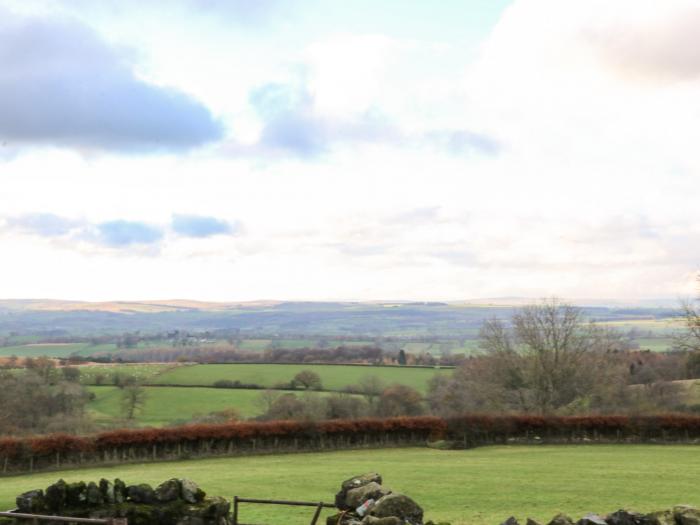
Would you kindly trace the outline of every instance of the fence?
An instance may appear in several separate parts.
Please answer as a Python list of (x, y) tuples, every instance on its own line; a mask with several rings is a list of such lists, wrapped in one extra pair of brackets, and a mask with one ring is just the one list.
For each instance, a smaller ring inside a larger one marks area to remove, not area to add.
[(233, 512), (232, 525), (246, 525), (238, 521), (239, 509), (239, 504), (242, 503), (267, 504), (278, 505), (315, 507), (315, 511), (311, 520), (310, 525), (316, 525), (321, 512), (323, 508), (335, 508), (334, 505), (321, 502), (316, 503), (310, 502), (259, 499), (243, 498), (234, 495), (233, 502)]

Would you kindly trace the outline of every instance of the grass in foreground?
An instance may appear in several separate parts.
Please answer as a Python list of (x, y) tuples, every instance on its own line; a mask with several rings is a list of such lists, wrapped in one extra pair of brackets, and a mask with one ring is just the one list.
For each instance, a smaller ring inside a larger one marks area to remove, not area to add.
[[(383, 474), (385, 484), (414, 498), (424, 507), (427, 519), (450, 521), (455, 524), (496, 525), (512, 514), (521, 519), (530, 516), (545, 524), (557, 512), (565, 512), (577, 518), (588, 512), (610, 512), (622, 507), (645, 511), (659, 510), (678, 504), (700, 504), (697, 480), (700, 470), (700, 447), (663, 445), (580, 445), (576, 446), (532, 446), (488, 447), (465, 451), (439, 451), (422, 448), (374, 450), (197, 460), (66, 471), (0, 479), (0, 508), (11, 508), (16, 495), (30, 489), (44, 487), (61, 477), (70, 481), (120, 477), (130, 483), (144, 482), (157, 483), (172, 477), (187, 477), (196, 481), (212, 495), (307, 500), (332, 502), (341, 481), (355, 474), (375, 470)], [(250, 523), (303, 523), (310, 519), (310, 509), (290, 510), (285, 507), (246, 505), (241, 508), (241, 520)]]

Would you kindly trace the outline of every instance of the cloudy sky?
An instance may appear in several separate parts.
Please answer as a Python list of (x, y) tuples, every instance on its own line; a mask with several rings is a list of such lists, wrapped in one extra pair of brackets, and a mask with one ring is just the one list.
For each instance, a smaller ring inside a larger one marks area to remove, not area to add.
[(681, 296), (693, 292), (693, 277), (700, 261), (700, 148), (700, 4), (695, 0), (353, 0), (105, 0), (0, 0), (0, 297), (72, 298), (89, 300), (175, 298), (214, 300), (293, 299), (382, 299), (445, 300), (506, 296), (637, 299)]

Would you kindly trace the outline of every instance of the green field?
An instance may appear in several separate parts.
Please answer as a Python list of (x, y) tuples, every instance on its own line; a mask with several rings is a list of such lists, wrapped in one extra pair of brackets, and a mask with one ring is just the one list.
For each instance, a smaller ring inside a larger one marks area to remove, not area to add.
[(670, 351), (674, 345), (674, 341), (673, 337), (656, 337), (652, 338), (638, 338), (634, 340), (639, 344), (639, 348), (642, 350), (650, 350), (653, 352), (663, 352)]
[(133, 377), (142, 382), (148, 382), (153, 381), (156, 376), (170, 369), (180, 366), (186, 366), (188, 365), (170, 364), (131, 364), (109, 365), (91, 364), (91, 365), (79, 367), (81, 373), (80, 378), (82, 384), (96, 384), (98, 376), (102, 376), (102, 384), (112, 384), (115, 374), (126, 376)]
[[(158, 483), (174, 476), (194, 479), (211, 495), (304, 500), (332, 502), (342, 480), (366, 471), (378, 471), (383, 475), (385, 484), (414, 498), (425, 508), (426, 519), (450, 521), (454, 524), (496, 525), (512, 514), (522, 521), (529, 516), (544, 524), (556, 513), (564, 512), (578, 518), (589, 512), (607, 513), (624, 507), (646, 512), (670, 507), (677, 504), (700, 505), (697, 479), (700, 474), (700, 448), (696, 446), (642, 445), (576, 445), (572, 446), (534, 446), (488, 447), (464, 451), (439, 451), (422, 448), (349, 451), (322, 453), (197, 460), (96, 468), (4, 478), (0, 484), (0, 508), (12, 508), (15, 495), (27, 490), (44, 487), (60, 478), (70, 481), (120, 477), (130, 483)], [(248, 505), (241, 507), (240, 520), (250, 523), (304, 523), (310, 520), (311, 509), (296, 510), (284, 507)]]
[(335, 390), (343, 390), (346, 386), (356, 384), (365, 376), (377, 376), (388, 384), (397, 383), (408, 385), (425, 394), (430, 378), (439, 373), (448, 374), (452, 370), (439, 370), (427, 368), (416, 368), (392, 366), (352, 366), (318, 365), (237, 364), (224, 364), (222, 365), (198, 365), (176, 368), (163, 373), (153, 379), (153, 383), (175, 385), (210, 385), (220, 379), (238, 380), (243, 383), (256, 384), (266, 387), (273, 387), (282, 383), (288, 383), (299, 372), (306, 369), (315, 371), (321, 378), (324, 389)]
[[(264, 412), (263, 406), (256, 404), (262, 390), (254, 390), (176, 387), (146, 387), (147, 398), (143, 411), (136, 415), (136, 423), (143, 426), (161, 426), (190, 421), (193, 416), (233, 408), (243, 417), (256, 416)], [(122, 417), (120, 410), (120, 402), (122, 390), (116, 387), (88, 387), (89, 391), (95, 394), (95, 399), (89, 403), (88, 409), (97, 422), (111, 422)], [(323, 393), (310, 392), (298, 395), (328, 395)]]
[(42, 343), (36, 343), (32, 344), (28, 344), (0, 347), (0, 357), (8, 357), (12, 356), (25, 357), (39, 357), (44, 356), (60, 358), (68, 357), (72, 355), (78, 355), (85, 356), (100, 352), (110, 352), (116, 350), (116, 344), (108, 344), (92, 345), (89, 343), (68, 343), (64, 344)]

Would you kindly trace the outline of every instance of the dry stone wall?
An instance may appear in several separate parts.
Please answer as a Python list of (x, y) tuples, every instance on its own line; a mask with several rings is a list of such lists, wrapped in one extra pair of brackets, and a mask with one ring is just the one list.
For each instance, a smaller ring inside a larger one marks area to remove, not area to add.
[[(230, 503), (219, 497), (208, 497), (193, 481), (185, 479), (169, 479), (155, 488), (147, 484), (128, 485), (120, 479), (112, 481), (102, 479), (98, 482), (80, 482), (70, 483), (60, 480), (45, 489), (32, 490), (16, 497), (17, 512), (35, 514), (89, 518), (127, 518), (129, 525), (229, 525)], [(0, 523), (15, 523), (12, 518), (0, 519)]]

